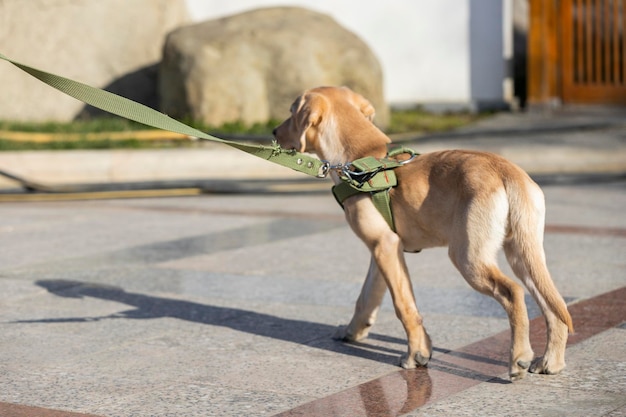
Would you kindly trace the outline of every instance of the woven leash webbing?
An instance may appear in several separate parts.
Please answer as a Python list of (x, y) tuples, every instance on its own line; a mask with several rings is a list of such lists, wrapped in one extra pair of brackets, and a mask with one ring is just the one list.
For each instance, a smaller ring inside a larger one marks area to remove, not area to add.
[(149, 126), (211, 141), (222, 143), (261, 158), (312, 176), (319, 176), (324, 170), (324, 163), (318, 159), (309, 155), (281, 148), (276, 144), (269, 146), (241, 143), (218, 138), (184, 124), (164, 114), (144, 105), (106, 91), (63, 77), (22, 64), (0, 54), (0, 58), (10, 63), (43, 82), (60, 91), (92, 106), (111, 113)]

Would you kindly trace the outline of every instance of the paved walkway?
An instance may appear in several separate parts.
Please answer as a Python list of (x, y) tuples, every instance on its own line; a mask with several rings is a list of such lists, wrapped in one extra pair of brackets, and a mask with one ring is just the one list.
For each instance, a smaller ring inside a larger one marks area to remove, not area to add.
[[(555, 283), (570, 305), (577, 331), (570, 339), (565, 372), (556, 376), (533, 375), (512, 384), (506, 378), (508, 323), (499, 305), (471, 290), (452, 267), (443, 248), (408, 256), (418, 302), (436, 350), (429, 368), (405, 371), (397, 367), (398, 356), (404, 351), (404, 335), (387, 298), (371, 337), (359, 344), (345, 344), (330, 339), (336, 327), (349, 319), (367, 267), (368, 253), (344, 223), (342, 213), (326, 189), (321, 191), (308, 180), (294, 183), (282, 178), (268, 182), (285, 186), (268, 193), (231, 193), (169, 198), (28, 202), (5, 202), (0, 205), (0, 407), (0, 416), (140, 416), (280, 415), (329, 416), (454, 416), (459, 415), (626, 416), (626, 287), (624, 255), (626, 247), (626, 199), (624, 173), (612, 166), (583, 170), (597, 161), (584, 155), (617, 155), (624, 151), (624, 129), (617, 121), (611, 125), (517, 132), (466, 134), (445, 138), (425, 138), (418, 149), (447, 145), (493, 149), (542, 166), (530, 170), (544, 186), (548, 209), (545, 246)], [(551, 147), (570, 150), (563, 168), (550, 171)], [(539, 355), (543, 339), (541, 318), (532, 324), (534, 348)], [(539, 309), (528, 299), (530, 317), (537, 318)], [(522, 155), (511, 150), (534, 148), (538, 150)]]

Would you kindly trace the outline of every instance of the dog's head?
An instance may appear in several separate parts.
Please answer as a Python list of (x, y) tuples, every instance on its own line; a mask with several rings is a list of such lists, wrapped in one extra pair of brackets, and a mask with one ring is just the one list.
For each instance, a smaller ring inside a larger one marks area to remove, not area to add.
[(278, 143), (282, 148), (303, 151), (315, 152), (321, 157), (325, 157), (323, 149), (333, 145), (321, 142), (329, 139), (335, 142), (335, 146), (341, 146), (336, 142), (342, 140), (341, 130), (354, 128), (355, 124), (363, 123), (364, 117), (370, 125), (375, 115), (375, 109), (367, 99), (345, 87), (320, 87), (306, 91), (295, 100), (291, 107), (291, 116), (272, 131)]

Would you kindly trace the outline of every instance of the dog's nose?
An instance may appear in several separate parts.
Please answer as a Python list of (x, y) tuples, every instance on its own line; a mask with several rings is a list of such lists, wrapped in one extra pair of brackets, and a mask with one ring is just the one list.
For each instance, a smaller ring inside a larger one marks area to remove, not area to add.
[(275, 136), (276, 136), (277, 130), (277, 128), (275, 128), (272, 130), (272, 134)]

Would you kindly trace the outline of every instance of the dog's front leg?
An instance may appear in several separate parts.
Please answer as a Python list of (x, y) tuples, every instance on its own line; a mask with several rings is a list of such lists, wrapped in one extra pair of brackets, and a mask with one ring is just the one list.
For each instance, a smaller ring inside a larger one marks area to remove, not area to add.
[[(401, 366), (407, 369), (426, 364), (429, 360), (432, 352), (431, 341), (423, 326), (423, 320), (417, 308), (406, 264), (404, 259), (402, 242), (399, 236), (391, 230), (368, 196), (359, 196), (348, 199), (344, 205), (346, 217), (354, 232), (360, 237), (370, 250), (372, 258), (390, 291), (396, 313), (404, 328), (408, 339), (408, 351), (401, 361)], [(361, 313), (365, 316), (367, 309), (360, 310), (358, 304), (355, 317)], [(374, 274), (371, 281), (380, 287), (380, 278), (374, 279)], [(373, 304), (374, 299), (365, 298)], [(363, 320), (359, 317), (357, 321)]]
[(358, 341), (364, 339), (368, 334), (375, 321), (381, 303), (387, 288), (386, 283), (374, 258), (372, 256), (366, 278), (357, 301), (354, 314), (348, 326), (340, 326), (334, 336), (335, 340)]
[(404, 258), (402, 245), (398, 236), (391, 231), (379, 240), (373, 249), (374, 256), (384, 277), (391, 294), (396, 314), (403, 326), (407, 335), (408, 343), (408, 350), (406, 355), (402, 357), (400, 365), (406, 369), (412, 369), (418, 365), (425, 366), (431, 358), (432, 352), (431, 340), (423, 325), (423, 320), (417, 308), (412, 286)]

